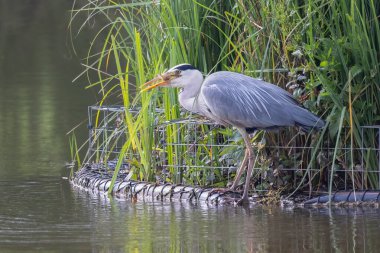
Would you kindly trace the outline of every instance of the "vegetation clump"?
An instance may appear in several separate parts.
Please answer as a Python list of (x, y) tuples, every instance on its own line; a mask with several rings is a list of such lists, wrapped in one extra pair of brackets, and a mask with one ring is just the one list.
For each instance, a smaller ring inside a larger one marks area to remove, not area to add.
[[(138, 115), (125, 110), (122, 119), (124, 132), (127, 137), (121, 149), (114, 176), (115, 181), (120, 167), (129, 153), (139, 158), (132, 161), (133, 177), (141, 180), (154, 181), (159, 176), (173, 182), (178, 181), (178, 171), (173, 167), (157, 172), (157, 163), (151, 158), (165, 152), (165, 163), (171, 165), (185, 163), (189, 149), (182, 146), (166, 145), (163, 151), (158, 146), (154, 127), (164, 122), (189, 116), (178, 105), (176, 90), (170, 89), (148, 93), (139, 93), (142, 84), (170, 66), (185, 62), (197, 67), (206, 74), (220, 70), (237, 71), (276, 84), (288, 90), (305, 107), (324, 118), (329, 123), (318, 136), (304, 135), (288, 131), (265, 134), (265, 147), (261, 152), (262, 158), (257, 166), (262, 168), (257, 175), (262, 179), (256, 182), (256, 187), (266, 190), (289, 186), (293, 189), (330, 190), (346, 187), (368, 189), (379, 189), (379, 174), (373, 170), (379, 167), (376, 130), (362, 127), (379, 124), (380, 120), (380, 72), (379, 68), (380, 36), (380, 2), (375, 0), (361, 1), (352, 0), (336, 1), (327, 0), (285, 1), (264, 0), (246, 1), (199, 0), (121, 1), (83, 1), (76, 2), (72, 14), (73, 20), (81, 13), (87, 13), (87, 18), (78, 30), (87, 24), (97, 24), (96, 19), (106, 23), (94, 28), (98, 31), (91, 44), (86, 60), (89, 88), (97, 88), (100, 94), (99, 105), (117, 102), (128, 108), (139, 108)], [(225, 143), (232, 140), (236, 143), (240, 141), (230, 129), (221, 129), (211, 138), (207, 138), (210, 126), (198, 126), (198, 130), (204, 133), (204, 148), (197, 149), (196, 162), (215, 165), (223, 158), (238, 161), (243, 154), (238, 146), (212, 150), (207, 145), (211, 140)], [(212, 184), (224, 184), (231, 173), (221, 170), (215, 170), (213, 175), (204, 170), (190, 168), (181, 171), (181, 178), (190, 183), (203, 185), (211, 183), (207, 178), (213, 178)], [(159, 141), (163, 143), (189, 143), (189, 136), (183, 127), (177, 124), (166, 124), (164, 128), (165, 134)], [(102, 47), (96, 49), (95, 44), (100, 42)], [(109, 155), (105, 154), (102, 160), (107, 160)], [(272, 147), (287, 147), (280, 150)], [(157, 114), (157, 108), (163, 109)], [(100, 162), (99, 156), (94, 162)]]

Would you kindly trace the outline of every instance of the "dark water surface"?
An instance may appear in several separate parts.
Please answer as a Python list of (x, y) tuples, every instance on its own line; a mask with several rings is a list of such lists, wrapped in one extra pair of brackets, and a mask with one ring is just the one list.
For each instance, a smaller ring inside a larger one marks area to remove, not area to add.
[[(68, 174), (63, 164), (69, 159), (68, 139), (65, 134), (75, 125), (86, 118), (86, 106), (95, 102), (92, 92), (83, 90), (85, 79), (74, 85), (70, 82), (82, 71), (78, 57), (73, 56), (68, 37), (68, 16), (73, 0), (20, 0), (14, 1), (0, 0), (0, 180), (0, 252), (290, 252), (380, 252), (380, 212), (376, 209), (359, 209), (311, 210), (302, 209), (284, 210), (277, 208), (255, 208), (248, 210), (242, 208), (194, 206), (184, 203), (141, 203), (133, 204), (127, 201), (111, 200), (71, 188), (68, 182), (60, 178)], [(91, 30), (86, 30), (74, 41), (80, 54), (86, 52)], [(78, 135), (83, 140), (87, 131), (83, 126)]]

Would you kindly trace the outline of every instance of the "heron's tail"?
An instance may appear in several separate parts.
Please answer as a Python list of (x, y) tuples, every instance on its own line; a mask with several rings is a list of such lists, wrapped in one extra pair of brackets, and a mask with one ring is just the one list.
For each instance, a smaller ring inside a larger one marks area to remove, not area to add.
[(300, 128), (305, 131), (318, 130), (322, 129), (325, 125), (325, 121), (316, 115), (312, 113), (306, 109), (301, 107), (297, 107), (297, 109), (293, 111), (293, 118), (296, 126), (302, 127)]

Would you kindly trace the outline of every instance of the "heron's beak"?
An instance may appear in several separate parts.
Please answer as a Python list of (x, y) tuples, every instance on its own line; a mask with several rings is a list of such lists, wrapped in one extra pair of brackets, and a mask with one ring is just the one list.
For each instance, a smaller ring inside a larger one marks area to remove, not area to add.
[[(166, 85), (170, 80), (169, 76), (165, 73), (163, 74), (158, 76), (142, 85), (142, 87), (145, 87), (140, 91), (143, 92), (157, 87)], [(148, 86), (146, 87), (144, 86)]]

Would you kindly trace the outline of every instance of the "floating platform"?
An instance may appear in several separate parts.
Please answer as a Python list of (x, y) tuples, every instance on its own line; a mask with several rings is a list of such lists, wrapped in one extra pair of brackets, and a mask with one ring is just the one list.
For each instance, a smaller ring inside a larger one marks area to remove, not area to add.
[[(197, 186), (187, 186), (179, 184), (162, 184), (149, 182), (137, 181), (128, 179), (128, 165), (124, 163), (111, 192), (113, 196), (117, 198), (128, 199), (132, 202), (143, 201), (185, 201), (195, 203), (213, 205), (236, 205), (242, 196), (241, 192), (217, 188), (204, 188)], [(330, 196), (325, 193), (310, 199), (305, 195), (299, 194), (295, 197), (290, 198), (284, 197), (277, 201), (281, 206), (286, 208), (303, 207), (321, 207), (338, 206), (343, 207), (364, 206), (379, 207), (380, 203), (380, 191), (352, 191), (339, 191), (335, 192)], [(86, 165), (79, 170), (70, 181), (74, 187), (100, 194), (107, 194), (111, 185), (115, 162), (110, 161), (106, 169), (103, 165), (96, 164)], [(271, 196), (252, 196), (249, 198), (250, 206), (260, 204), (271, 202), (266, 200)]]

